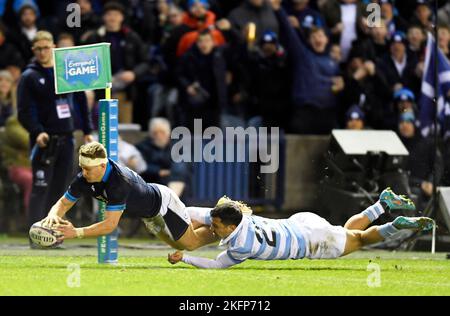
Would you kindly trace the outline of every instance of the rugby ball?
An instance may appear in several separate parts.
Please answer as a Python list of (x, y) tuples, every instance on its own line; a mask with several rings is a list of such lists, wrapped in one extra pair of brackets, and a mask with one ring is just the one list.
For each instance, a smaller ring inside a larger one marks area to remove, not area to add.
[(63, 237), (61, 233), (51, 228), (43, 226), (40, 221), (35, 223), (31, 226), (29, 232), (29, 236), (31, 241), (38, 246), (46, 248), (53, 247), (59, 245), (63, 242), (58, 240), (58, 238)]

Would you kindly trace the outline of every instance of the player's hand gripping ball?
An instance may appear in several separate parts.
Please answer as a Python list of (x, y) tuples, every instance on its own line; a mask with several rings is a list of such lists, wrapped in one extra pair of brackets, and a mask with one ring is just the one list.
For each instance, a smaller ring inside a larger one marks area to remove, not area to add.
[(59, 245), (63, 242), (60, 238), (63, 236), (60, 232), (55, 229), (51, 227), (43, 226), (41, 221), (40, 221), (33, 224), (30, 229), (29, 234), (30, 239), (34, 244), (44, 248), (48, 248), (55, 247)]

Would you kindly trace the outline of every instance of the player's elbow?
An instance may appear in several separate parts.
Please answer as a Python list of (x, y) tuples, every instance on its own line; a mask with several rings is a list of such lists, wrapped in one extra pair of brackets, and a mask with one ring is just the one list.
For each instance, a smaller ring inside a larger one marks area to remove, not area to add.
[(105, 222), (103, 229), (105, 233), (105, 234), (109, 234), (113, 232), (117, 227), (117, 223), (111, 223), (107, 222), (106, 224)]

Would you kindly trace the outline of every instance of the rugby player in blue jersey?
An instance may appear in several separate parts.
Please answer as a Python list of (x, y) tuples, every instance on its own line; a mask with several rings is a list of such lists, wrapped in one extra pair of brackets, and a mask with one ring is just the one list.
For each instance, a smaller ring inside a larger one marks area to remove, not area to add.
[(169, 255), (168, 259), (170, 263), (174, 264), (180, 261), (200, 268), (226, 268), (240, 263), (248, 259), (267, 260), (300, 259), (304, 258), (317, 259), (331, 259), (344, 256), (359, 249), (364, 246), (379, 242), (405, 229), (416, 231), (427, 231), (433, 229), (434, 221), (426, 217), (407, 217), (399, 216), (392, 222), (379, 226), (368, 226), (385, 212), (394, 212), (400, 210), (415, 210), (414, 203), (406, 197), (397, 195), (388, 188), (381, 193), (379, 201), (362, 212), (350, 218), (344, 226), (334, 226), (316, 214), (305, 212), (298, 213), (287, 219), (271, 219), (243, 214), (241, 203), (229, 200), (219, 204), (212, 210), (196, 208), (190, 209), (190, 217), (206, 225), (210, 225), (211, 229), (221, 239), (221, 245), (226, 245), (227, 249), (218, 255), (215, 260), (187, 255), (179, 251)]
[[(82, 170), (74, 179), (66, 192), (51, 209), (48, 215), (42, 222), (44, 226), (57, 228), (63, 235), (62, 239), (93, 237), (107, 235), (115, 230), (123, 213), (142, 218), (148, 229), (175, 249), (192, 250), (217, 240), (214, 235), (207, 226), (198, 225), (194, 227), (184, 204), (172, 190), (162, 185), (146, 183), (140, 176), (130, 169), (116, 163), (107, 157), (106, 147), (97, 142), (92, 142), (81, 147), (79, 153), (79, 164)], [(76, 228), (62, 217), (67, 213), (82, 195), (87, 195), (106, 203), (105, 219), (87, 227)]]

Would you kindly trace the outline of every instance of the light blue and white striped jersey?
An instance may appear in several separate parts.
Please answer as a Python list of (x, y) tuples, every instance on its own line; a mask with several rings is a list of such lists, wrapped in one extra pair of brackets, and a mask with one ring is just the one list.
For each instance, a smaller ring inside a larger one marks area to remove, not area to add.
[(236, 262), (234, 263), (239, 263), (247, 259), (264, 260), (300, 259), (305, 257), (305, 241), (301, 233), (293, 220), (287, 219), (270, 219), (257, 216), (252, 216), (244, 215), (241, 222), (233, 232), (226, 238), (221, 241), (221, 245), (228, 245), (227, 255)]

